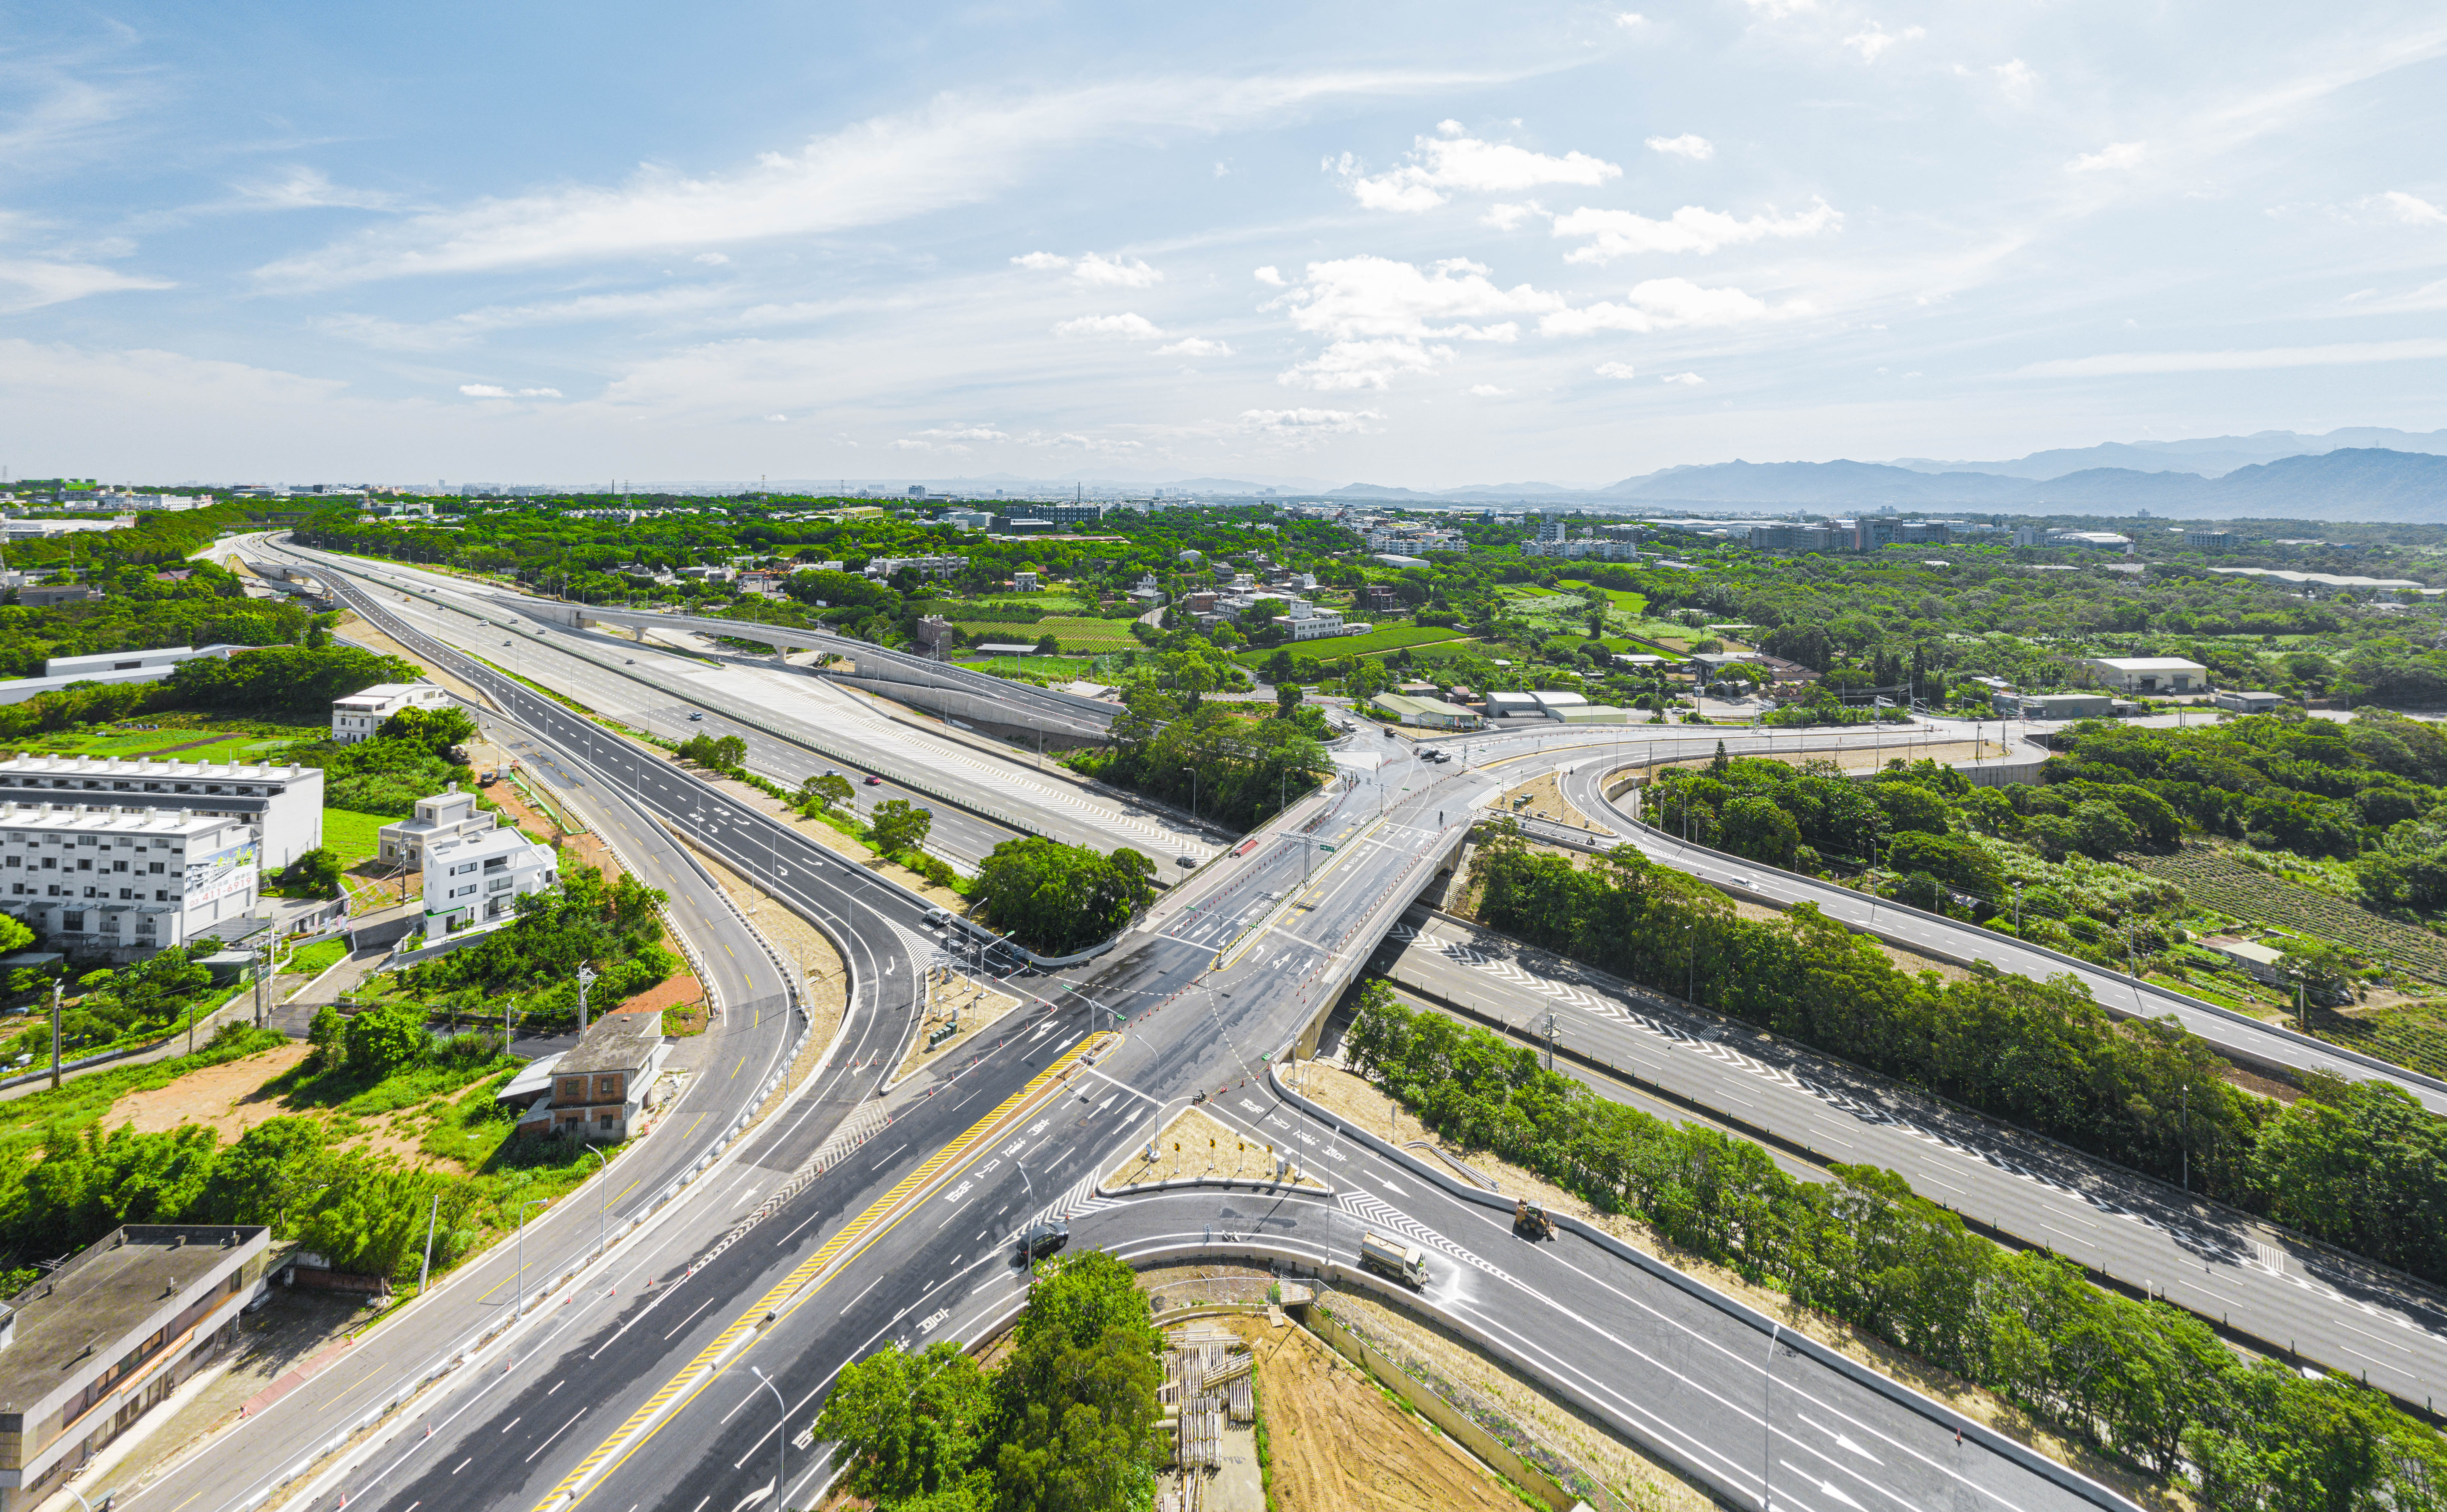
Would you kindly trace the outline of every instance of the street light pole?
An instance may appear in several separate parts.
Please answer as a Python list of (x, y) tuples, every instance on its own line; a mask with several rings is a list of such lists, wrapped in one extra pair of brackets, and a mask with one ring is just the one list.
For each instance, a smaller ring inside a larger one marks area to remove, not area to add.
[(780, 1412), (776, 1432), (777, 1442), (777, 1476), (774, 1485), (776, 1502), (778, 1505), (786, 1495), (787, 1432), (787, 1406), (772, 1380), (758, 1367), (751, 1364), (750, 1369), (760, 1382), (774, 1394)]

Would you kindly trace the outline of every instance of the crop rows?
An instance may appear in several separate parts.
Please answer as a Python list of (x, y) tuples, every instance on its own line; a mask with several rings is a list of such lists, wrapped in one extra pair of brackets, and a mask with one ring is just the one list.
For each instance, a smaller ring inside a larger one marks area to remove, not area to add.
[(2433, 1076), (2447, 1077), (2447, 1035), (2433, 1022), (2417, 1021), (2400, 1012), (2391, 1012), (2370, 1020), (2349, 1020), (2324, 1014), (2314, 1019), (2315, 1032), (2322, 1038)]
[(2208, 847), (2189, 847), (2172, 856), (2129, 858), (2129, 863), (2148, 874), (2177, 882), (2194, 903), (2251, 922), (2323, 937), (2347, 946), (2374, 960), (2384, 962), (2433, 981), (2447, 982), (2447, 945), (2428, 932), (2408, 926), (2337, 898), (2276, 879), (2241, 864)]

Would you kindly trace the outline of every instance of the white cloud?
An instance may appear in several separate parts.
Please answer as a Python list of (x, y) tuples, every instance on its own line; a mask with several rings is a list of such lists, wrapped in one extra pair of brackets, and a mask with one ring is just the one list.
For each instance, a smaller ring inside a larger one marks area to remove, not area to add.
[(0, 258), (0, 312), (13, 312), (112, 292), (168, 289), (176, 286), (168, 281), (128, 274), (91, 263), (40, 259)]
[(1015, 265), (1036, 272), (1069, 272), (1079, 283), (1098, 287), (1146, 288), (1163, 280), (1163, 274), (1141, 259), (1123, 257), (1109, 258), (1091, 251), (1076, 260), (1046, 252), (1034, 252), (1011, 258)]
[(1164, 338), (1166, 332), (1152, 322), (1133, 312), (1119, 314), (1086, 316), (1058, 322), (1053, 329), (1054, 334), (1062, 336), (1091, 336), (1151, 340)]
[(1616, 380), (1628, 380), (1637, 377), (1637, 370), (1633, 365), (1620, 362), (1608, 362), (1598, 366), (1593, 371), (1599, 376)]
[(1651, 150), (1664, 155), (1683, 157), (1695, 161), (1706, 161), (1714, 157), (1715, 147), (1710, 141), (1695, 134), (1687, 133), (1673, 137), (1648, 137), (1644, 144)]
[(1418, 213), (1446, 203), (1452, 193), (1508, 193), (1549, 183), (1595, 186), (1621, 175), (1620, 166), (1573, 150), (1559, 158), (1503, 143), (1496, 143), (1460, 135), (1458, 123), (1445, 122), (1439, 128), (1448, 136), (1415, 138), (1410, 162), (1373, 178), (1362, 176), (1358, 160), (1347, 153), (1326, 162), (1326, 169), (1343, 178), (1363, 208)]
[(1242, 411), (1237, 420), (1239, 430), (1298, 446), (1313, 444), (1333, 436), (1368, 433), (1368, 422), (1381, 421), (1385, 416), (1375, 410), (1347, 411), (1338, 409), (1303, 407), (1283, 409), (1251, 409)]
[(1196, 358), (1233, 355), (1233, 349), (1224, 342), (1196, 337), (1186, 337), (1157, 349), (1156, 355), (1173, 355)]
[(1745, 0), (1754, 14), (1769, 20), (1777, 20), (1817, 9), (1817, 0)]
[(2117, 376), (2205, 371), (2236, 371), (2447, 358), (2447, 338), (2410, 338), (2399, 340), (2270, 349), (2118, 353), (2039, 362), (2016, 370), (2015, 376), (2063, 377)]
[(1486, 267), (1460, 258), (1435, 263), (1424, 271), (1409, 263), (1365, 255), (1307, 265), (1303, 284), (1281, 299), (1296, 329), (1329, 339), (1322, 353), (1279, 375), (1279, 382), (1327, 390), (1385, 387), (1395, 374), (1429, 370), (1454, 355), (1444, 340), (1514, 341), (1520, 332), (1517, 321), (1486, 317), (1546, 313), (1565, 308), (1562, 297), (1523, 284), (1507, 291), (1488, 280)]
[(1641, 332), (1695, 327), (1727, 326), (1802, 316), (1812, 312), (1809, 305), (1796, 301), (1774, 307), (1736, 287), (1707, 288), (1679, 277), (1642, 281), (1629, 292), (1625, 305), (1603, 302), (1552, 312), (1541, 318), (1540, 334), (1562, 336), (1580, 335), (1609, 331)]
[(1284, 287), (1287, 281), (1276, 267), (1269, 265), (1255, 270), (1253, 275), (1261, 283), (1275, 287)]
[(1119, 257), (1108, 259), (1091, 251), (1082, 257), (1072, 271), (1073, 276), (1083, 283), (1093, 286), (1145, 288), (1163, 280), (1164, 274), (1140, 259)]
[(333, 184), (323, 171), (303, 166), (291, 168), (279, 179), (238, 183), (233, 186), (237, 198), (230, 208), (274, 210), (319, 208), (344, 208), (384, 210), (399, 208), (398, 197), (383, 191), (352, 189)]
[(701, 265), (717, 266), (728, 264), (730, 259), (726, 254), (709, 251), (695, 255), (693, 260)]
[(465, 384), (459, 386), (459, 392), (468, 397), (496, 399), (518, 398), (563, 398), (560, 390), (549, 387), (530, 387), (514, 389), (500, 386), (481, 384)]
[(1873, 21), (1864, 30), (1843, 39), (1843, 46), (1858, 52), (1865, 64), (1874, 62), (1883, 53), (1900, 42), (1919, 40), (1925, 36), (1925, 30), (1918, 26), (1908, 26), (1898, 32), (1887, 32)]
[(2447, 210), (2402, 191), (2388, 191), (2373, 198), (2371, 202), (2382, 207), (2395, 218), (2408, 224), (2420, 225), (2447, 225)]
[(1644, 28), (1649, 24), (1645, 16), (1637, 12), (1626, 11), (1616, 14), (1615, 20), (1618, 26), (1628, 30), (1638, 30)]
[(1146, 77), (1073, 90), (988, 101), (950, 94), (906, 114), (873, 118), (812, 140), (794, 153), (768, 152), (733, 170), (700, 173), (650, 164), (618, 184), (555, 187), (434, 210), (268, 264), (256, 271), (259, 282), (306, 289), (417, 274), (458, 274), (659, 255), (772, 237), (805, 237), (883, 224), (926, 212), (983, 202), (1084, 142), (1159, 131), (1213, 132), (1276, 119), (1319, 100), (1416, 95), (1488, 77), (1451, 72), (1345, 72), (1263, 77)]
[(2029, 104), (2036, 89), (2039, 75), (2020, 59), (2015, 58), (1987, 69), (2000, 92), (2011, 103), (2018, 104)]
[(771, 423), (787, 423), (788, 418), (787, 414), (779, 413), (772, 413), (765, 416), (765, 420)]
[(1843, 215), (1819, 198), (1809, 210), (1791, 216), (1778, 216), (1772, 212), (1744, 218), (1697, 206), (1683, 206), (1663, 221), (1626, 211), (1582, 208), (1557, 217), (1552, 227), (1555, 236), (1590, 236), (1590, 244), (1566, 253), (1565, 261), (1603, 263), (1619, 256), (1659, 253), (1712, 254), (1721, 247), (1774, 237), (1809, 237), (1842, 225)]
[(1501, 231), (1510, 231), (1530, 218), (1540, 217), (1551, 217), (1551, 213), (1546, 211), (1535, 200), (1523, 203), (1497, 203), (1480, 217), (1482, 223)]
[(1660, 383), (1689, 387), (1702, 386), (1707, 380), (1695, 372), (1685, 371), (1678, 374), (1668, 375), (1661, 378)]
[(2080, 155), (2065, 164), (2068, 171), (2077, 173), (2128, 169), (2138, 165), (2146, 157), (2146, 142), (2134, 142), (2110, 144), (2096, 153)]
[(1513, 390), (1493, 385), (1483, 384), (1471, 386), (1469, 391), (1472, 396), (1487, 397), (1499, 397), (1510, 395)]
[[(317, 328), (343, 338), (388, 350), (431, 351), (470, 345), (492, 331), (537, 326), (622, 320), (655, 320), (692, 313), (730, 300), (732, 296), (716, 286), (690, 283), (636, 293), (585, 295), (571, 299), (528, 305), (485, 307), (418, 325), (363, 313), (343, 312), (317, 321)], [(751, 309), (740, 317), (749, 323), (758, 311)]]
[(893, 441), (890, 444), (896, 449), (936, 451), (965, 455), (973, 449), (969, 443), (996, 443), (1013, 440), (1009, 433), (989, 425), (967, 425), (925, 429)]

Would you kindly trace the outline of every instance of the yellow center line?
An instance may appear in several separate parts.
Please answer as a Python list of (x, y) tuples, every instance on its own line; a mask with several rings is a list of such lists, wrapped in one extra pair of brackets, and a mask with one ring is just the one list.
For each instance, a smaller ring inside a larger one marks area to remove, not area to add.
[[(939, 1150), (747, 1309), (608, 1437), (538, 1504), (538, 1512), (547, 1512), (572, 1503), (582, 1494), (576, 1489), (599, 1468), (614, 1470), (653, 1436), (653, 1430), (639, 1432), (677, 1398), (682, 1407), (716, 1376), (720, 1361), (735, 1343), (788, 1300), (805, 1283), (892, 1226), (883, 1219), (914, 1192), (922, 1189), (939, 1175), (980, 1151), (987, 1135), (1067, 1071), (1083, 1051), (1103, 1037), (1091, 1034), (1078, 1043), (955, 1140)], [(633, 1433), (636, 1442), (623, 1445)]]

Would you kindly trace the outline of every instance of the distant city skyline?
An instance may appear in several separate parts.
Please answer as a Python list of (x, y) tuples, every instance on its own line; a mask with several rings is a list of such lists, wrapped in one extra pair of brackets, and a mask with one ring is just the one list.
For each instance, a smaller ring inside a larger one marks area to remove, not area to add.
[(14, 12), (0, 94), (0, 460), (15, 477), (565, 480), (576, 478), (1243, 478), (1438, 489), (1518, 480), (1591, 489), (1670, 466), (1728, 462), (1972, 458), (2266, 430), (2447, 426), (2446, 20), (2424, 6), (1948, 8), (1841, 0), (1724, 0), (1670, 7), (1343, 7), (1213, 13), (845, 8), (433, 8), (408, 12), (177, 8)]

